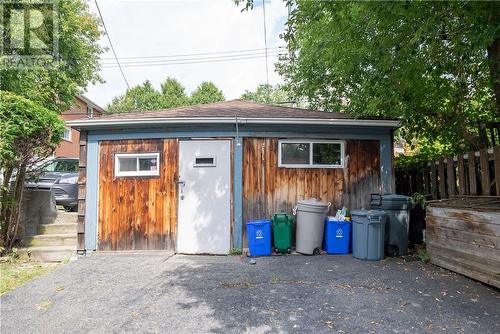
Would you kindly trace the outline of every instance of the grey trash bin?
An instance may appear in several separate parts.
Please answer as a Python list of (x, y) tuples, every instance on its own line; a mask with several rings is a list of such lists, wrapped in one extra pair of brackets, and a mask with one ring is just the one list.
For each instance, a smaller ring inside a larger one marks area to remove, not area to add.
[(353, 232), (352, 237), (352, 253), (355, 258), (366, 260), (381, 260), (384, 256), (384, 241), (386, 217), (386, 213), (379, 210), (355, 210), (351, 212)]
[(387, 255), (394, 256), (402, 256), (407, 254), (408, 248), (409, 220), (410, 218), (411, 198), (407, 196), (394, 194), (378, 195), (380, 194), (371, 194), (371, 209), (382, 210), (387, 213), (387, 221), (385, 231), (386, 235), (385, 242), (388, 253)]
[(331, 203), (327, 203), (321, 202), (313, 198), (311, 199), (298, 201), (297, 205), (294, 209), (294, 215), (296, 215), (296, 251), (300, 253), (309, 255), (316, 254), (320, 254), (320, 250), (323, 242), (324, 222)]

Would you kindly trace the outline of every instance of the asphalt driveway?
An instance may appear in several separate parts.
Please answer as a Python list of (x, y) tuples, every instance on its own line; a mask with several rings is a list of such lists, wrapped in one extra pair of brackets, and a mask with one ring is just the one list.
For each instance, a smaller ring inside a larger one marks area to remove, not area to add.
[(68, 264), (1, 297), (1, 333), (121, 333), (125, 332), (200, 333), (333, 332), (337, 333), (376, 332), (415, 333), (421, 332), (440, 333), (500, 333), (500, 292), (459, 275), (419, 262), (406, 262), (401, 259), (390, 259), (379, 262), (363, 262), (348, 256), (331, 256), (325, 255), (310, 257), (296, 255), (280, 257), (259, 258), (256, 265), (248, 264), (248, 258), (203, 256), (173, 256), (166, 253), (147, 252), (136, 254), (110, 254), (89, 256)]

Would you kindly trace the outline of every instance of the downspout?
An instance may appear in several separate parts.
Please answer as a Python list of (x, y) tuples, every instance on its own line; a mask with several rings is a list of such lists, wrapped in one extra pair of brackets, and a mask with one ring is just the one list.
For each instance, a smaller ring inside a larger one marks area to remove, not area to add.
[(239, 135), (239, 131), (238, 118), (236, 114), (235, 115), (235, 122), (236, 134), (235, 138), (236, 144), (236, 146), (241, 146), (241, 140)]
[(233, 215), (234, 225), (232, 239), (232, 247), (238, 249), (242, 249), (243, 245), (242, 239), (243, 237), (243, 165), (243, 149), (241, 139), (239, 133), (239, 121), (237, 115), (235, 114), (234, 118), (236, 134), (235, 135), (235, 143), (233, 153), (234, 174), (233, 185), (234, 185), (233, 192), (234, 200)]

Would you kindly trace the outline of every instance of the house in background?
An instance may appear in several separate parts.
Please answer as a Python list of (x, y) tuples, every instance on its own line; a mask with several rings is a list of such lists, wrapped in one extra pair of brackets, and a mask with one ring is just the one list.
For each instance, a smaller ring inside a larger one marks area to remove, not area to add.
[[(61, 114), (62, 119), (66, 122), (71, 120), (80, 119), (85, 117), (90, 118), (97, 117), (104, 113), (104, 110), (95, 103), (82, 95), (76, 97), (74, 105), (68, 110)], [(54, 153), (54, 157), (70, 157), (79, 158), (79, 148), (80, 150), (79, 141), (80, 135), (78, 131), (68, 126), (66, 126), (62, 141), (56, 149)]]
[(371, 193), (387, 193), (393, 191), (393, 131), (400, 126), (400, 121), (387, 119), (355, 119), (346, 114), (268, 105), (239, 100), (163, 110), (102, 115), (94, 118), (70, 121), (69, 125), (81, 131), (81, 142), (78, 224), (78, 248), (80, 252), (102, 250), (170, 249), (179, 253), (228, 254), (231, 248), (246, 248), (245, 222), (250, 219), (270, 218), (273, 213), (280, 211), (291, 212), (298, 200), (314, 197), (325, 202), (331, 202), (330, 214), (344, 205), (352, 210), (369, 207)]

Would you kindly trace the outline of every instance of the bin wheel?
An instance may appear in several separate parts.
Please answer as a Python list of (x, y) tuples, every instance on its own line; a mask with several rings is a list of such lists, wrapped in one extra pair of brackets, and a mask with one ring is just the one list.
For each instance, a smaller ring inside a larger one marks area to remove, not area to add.
[(280, 253), (278, 248), (277, 247), (274, 249), (276, 254), (279, 254)]
[(287, 254), (291, 254), (291, 248), (287, 248)]
[(313, 255), (320, 255), (321, 252), (319, 248), (315, 248), (313, 252)]

